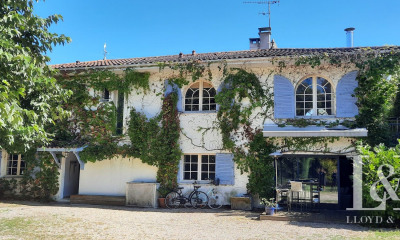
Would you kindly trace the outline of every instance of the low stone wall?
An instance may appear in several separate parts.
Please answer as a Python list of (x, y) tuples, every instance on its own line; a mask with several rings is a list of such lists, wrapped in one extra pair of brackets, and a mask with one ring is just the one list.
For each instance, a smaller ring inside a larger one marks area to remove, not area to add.
[(156, 183), (148, 183), (132, 182), (128, 182), (126, 185), (126, 205), (128, 206), (143, 207), (150, 207), (157, 208), (158, 205), (157, 200), (158, 195), (157, 192), (158, 184)]

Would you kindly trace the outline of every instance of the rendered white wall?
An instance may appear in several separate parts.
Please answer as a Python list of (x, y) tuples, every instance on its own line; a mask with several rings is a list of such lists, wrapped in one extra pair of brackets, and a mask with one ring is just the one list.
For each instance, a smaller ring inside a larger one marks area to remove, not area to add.
[[(114, 159), (85, 164), (85, 169), (80, 171), (80, 179), (79, 194), (119, 195), (124, 197), (125, 193), (126, 182), (137, 181), (155, 182), (157, 168), (144, 164), (138, 159), (114, 158)], [(279, 72), (277, 64), (273, 65), (269, 60), (259, 59), (253, 62), (242, 59), (240, 63), (228, 63), (229, 67), (239, 67), (255, 73), (259, 78), (262, 84), (271, 88), (273, 87), (273, 74), (279, 74), (291, 80), (294, 86), (307, 76), (314, 75), (321, 76), (332, 82), (334, 90), (343, 75), (353, 70), (351, 66), (337, 68), (330, 65), (322, 65), (318, 67), (288, 65)], [(207, 131), (204, 135), (198, 131), (198, 127), (207, 128), (212, 127), (216, 117), (216, 113), (180, 113), (180, 118), (182, 130), (180, 141), (181, 150), (184, 154), (199, 153), (207, 153), (212, 154), (221, 153), (221, 136), (218, 129)], [(132, 90), (125, 102), (124, 106), (125, 130), (129, 119), (129, 114), (132, 108), (144, 113), (148, 118), (153, 117), (160, 113), (161, 108), (164, 82), (171, 74), (171, 70), (166, 69), (160, 72), (157, 67), (143, 70), (151, 72), (150, 83), (150, 90), (145, 93)], [(247, 174), (243, 174), (237, 169), (235, 169), (235, 186), (220, 186), (216, 188), (226, 196), (225, 204), (229, 203), (229, 196), (240, 196), (246, 193)], [(334, 143), (329, 143), (328, 147), (335, 151), (342, 152), (349, 151), (350, 139), (342, 138)], [(217, 90), (222, 80), (222, 72), (216, 65), (212, 64), (211, 69), (213, 77), (211, 81)], [(252, 127), (262, 128), (263, 120), (255, 119), (252, 123)], [(180, 180), (180, 185), (185, 187), (184, 191), (191, 191), (193, 188), (191, 183), (184, 183)], [(207, 192), (212, 186), (203, 183), (201, 190)], [(182, 88), (182, 97), (185, 93), (186, 87)], [(310, 150), (319, 151), (318, 147)], [(271, 123), (271, 118), (265, 121)], [(323, 120), (336, 120), (332, 118)]]
[(119, 157), (108, 160), (98, 161), (94, 163), (85, 163), (85, 169), (80, 171), (80, 177), (79, 194), (84, 195), (102, 195), (125, 196), (126, 190), (126, 183), (131, 181), (142, 182), (156, 182), (156, 176), (157, 168), (146, 164), (142, 163), (140, 159), (131, 159)]

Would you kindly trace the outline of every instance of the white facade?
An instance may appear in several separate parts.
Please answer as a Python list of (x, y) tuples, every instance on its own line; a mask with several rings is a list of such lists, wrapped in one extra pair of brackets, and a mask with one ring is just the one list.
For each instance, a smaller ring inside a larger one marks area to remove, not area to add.
[[(156, 182), (156, 176), (157, 168), (143, 163), (138, 159), (118, 157), (92, 163), (86, 163), (83, 170), (79, 171), (79, 194), (86, 195), (101, 195), (124, 196), (127, 182)], [(274, 75), (280, 75), (290, 80), (295, 88), (304, 78), (311, 76), (321, 76), (329, 81), (335, 90), (340, 79), (346, 74), (355, 69), (349, 66), (338, 68), (328, 64), (317, 67), (288, 65), (281, 69), (276, 65), (272, 63), (270, 57), (244, 60), (227, 60), (228, 68), (243, 68), (256, 74), (262, 84), (269, 87), (272, 92)], [(198, 128), (212, 128), (216, 120), (216, 110), (207, 112), (180, 112), (180, 119), (182, 131), (180, 139), (180, 146), (184, 154), (214, 154), (223, 153), (222, 148), (221, 136), (218, 129), (208, 131), (203, 134)], [(133, 89), (124, 103), (125, 132), (129, 118), (129, 114), (132, 108), (144, 113), (149, 118), (156, 116), (161, 110), (162, 100), (159, 94), (164, 92), (164, 82), (172, 73), (170, 69), (159, 71), (158, 67), (143, 67), (136, 70), (150, 72), (150, 89), (147, 93), (139, 92)], [(246, 193), (247, 174), (241, 174), (235, 165), (234, 178), (234, 185), (222, 185), (217, 188), (225, 197), (225, 204), (229, 204), (229, 198), (233, 196), (241, 196)], [(328, 145), (331, 151), (340, 154), (346, 154), (351, 151), (351, 141), (347, 138), (341, 138), (337, 141)], [(219, 88), (223, 76), (219, 68), (220, 63), (215, 63), (210, 65), (213, 78), (211, 82), (215, 89)], [(60, 173), (60, 191), (57, 195), (56, 199), (62, 199), (64, 195), (66, 172), (66, 158), (62, 158)], [(265, 121), (256, 117), (252, 123), (253, 128), (263, 129), (264, 124), (273, 124), (273, 113), (269, 112), (270, 118)], [(178, 181), (187, 191), (192, 190), (192, 181), (183, 181), (183, 164), (181, 160), (180, 167), (180, 172)], [(3, 161), (1, 161), (1, 176), (6, 176), (7, 156), (3, 154)], [(200, 190), (207, 192), (212, 187), (204, 180)], [(333, 121), (337, 119), (334, 115), (323, 120), (327, 121)], [(181, 88), (183, 99), (188, 86)], [(116, 93), (112, 93), (111, 98), (115, 101)], [(308, 154), (327, 154), (322, 152), (314, 152)], [(114, 72), (122, 74), (122, 70), (118, 69)], [(342, 106), (336, 106), (333, 100), (335, 110)], [(317, 146), (314, 151), (320, 151)], [(204, 78), (199, 81), (209, 80)]]

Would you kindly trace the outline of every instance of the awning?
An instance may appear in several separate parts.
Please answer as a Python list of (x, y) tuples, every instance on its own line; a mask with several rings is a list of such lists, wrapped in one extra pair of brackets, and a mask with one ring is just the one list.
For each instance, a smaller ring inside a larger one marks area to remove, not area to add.
[(58, 166), (60, 169), (61, 165), (61, 161), (57, 158), (56, 153), (72, 152), (76, 157), (80, 165), (80, 169), (83, 170), (84, 170), (84, 162), (80, 159), (79, 154), (79, 152), (83, 151), (86, 146), (78, 148), (38, 148), (37, 151), (40, 152), (49, 152), (52, 156), (55, 162)]
[(364, 128), (349, 129), (345, 127), (340, 125), (335, 127), (329, 128), (322, 126), (316, 126), (296, 127), (288, 125), (284, 127), (280, 127), (274, 124), (272, 125), (264, 125), (263, 132), (263, 137), (368, 137), (368, 129)]

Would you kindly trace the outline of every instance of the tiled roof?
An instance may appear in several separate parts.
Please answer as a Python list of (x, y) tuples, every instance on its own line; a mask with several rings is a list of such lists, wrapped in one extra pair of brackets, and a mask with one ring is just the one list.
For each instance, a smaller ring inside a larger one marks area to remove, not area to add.
[(242, 51), (220, 52), (208, 53), (186, 54), (181, 54), (165, 56), (134, 58), (121, 59), (101, 60), (84, 62), (80, 62), (52, 65), (53, 68), (64, 70), (75, 68), (90, 68), (103, 67), (134, 66), (150, 64), (155, 64), (161, 62), (176, 62), (201, 61), (212, 61), (234, 59), (248, 59), (252, 58), (275, 57), (306, 56), (323, 54), (338, 55), (364, 53), (366, 49), (371, 49), (381, 51), (389, 51), (391, 50), (400, 51), (400, 46), (394, 46), (392, 47), (366, 47), (344, 48), (281, 48), (266, 50), (248, 50)]

